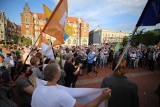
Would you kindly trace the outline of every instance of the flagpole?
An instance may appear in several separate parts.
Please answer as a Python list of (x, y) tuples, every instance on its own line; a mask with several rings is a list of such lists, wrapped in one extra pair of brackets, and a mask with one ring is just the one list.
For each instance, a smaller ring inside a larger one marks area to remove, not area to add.
[[(131, 41), (128, 40), (128, 42), (125, 48), (125, 49), (121, 55), (115, 68), (114, 71), (115, 72), (122, 60), (130, 45)], [(133, 31), (132, 35), (130, 39), (132, 39), (132, 38), (135, 34), (138, 28), (137, 26), (136, 26)]]
[[(35, 42), (32, 46), (30, 51), (25, 60), (23, 63), (22, 67), (19, 69), (21, 70), (17, 73), (20, 74), (18, 73), (21, 72), (22, 69), (30, 54), (33, 49), (33, 46), (34, 48), (37, 42), (40, 37), (40, 36), (42, 33), (42, 31), (38, 37)], [(16, 79), (18, 76), (17, 74), (17, 76)]]

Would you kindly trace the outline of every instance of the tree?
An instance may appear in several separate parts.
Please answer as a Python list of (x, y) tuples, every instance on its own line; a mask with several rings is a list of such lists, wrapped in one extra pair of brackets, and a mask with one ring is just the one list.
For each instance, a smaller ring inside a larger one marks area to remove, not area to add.
[(122, 44), (123, 46), (127, 45), (128, 39), (128, 37), (126, 36), (124, 36)]
[(15, 36), (14, 34), (13, 39), (14, 44), (18, 44), (18, 38), (19, 38), (16, 34)]
[(32, 45), (32, 40), (33, 39), (29, 38), (22, 37), (21, 40), (22, 40), (22, 44), (23, 46), (26, 45)]
[(160, 33), (155, 31), (148, 31), (144, 33), (140, 31), (140, 32), (135, 35), (132, 37), (132, 41), (131, 45), (134, 46), (138, 46), (139, 44), (143, 44), (147, 46), (150, 45), (154, 45), (158, 44), (158, 43), (160, 40)]

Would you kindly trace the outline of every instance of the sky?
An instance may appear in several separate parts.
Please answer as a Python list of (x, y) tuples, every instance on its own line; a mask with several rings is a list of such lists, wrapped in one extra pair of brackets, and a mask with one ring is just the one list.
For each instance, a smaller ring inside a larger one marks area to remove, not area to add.
[[(120, 31), (127, 32), (131, 33), (133, 30), (145, 6), (147, 2), (147, 0), (68, 0), (68, 16), (79, 17), (83, 19), (86, 22), (90, 24), (90, 30), (94, 29), (98, 27), (115, 31)], [(29, 7), (32, 12), (43, 13), (43, 8), (42, 4), (44, 4), (50, 8), (51, 10), (55, 10), (54, 9), (57, 4), (59, 0), (0, 0), (0, 11), (3, 11), (9, 19), (17, 24), (21, 24), (21, 21), (20, 12), (21, 14), (26, 3), (28, 3)]]

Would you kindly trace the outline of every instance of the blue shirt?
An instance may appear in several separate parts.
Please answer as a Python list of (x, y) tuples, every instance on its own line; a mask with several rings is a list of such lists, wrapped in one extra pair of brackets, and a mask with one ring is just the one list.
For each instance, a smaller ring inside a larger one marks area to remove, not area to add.
[(89, 64), (93, 63), (93, 59), (94, 55), (92, 54), (88, 54), (88, 57), (92, 59), (88, 60), (88, 63), (91, 63)]

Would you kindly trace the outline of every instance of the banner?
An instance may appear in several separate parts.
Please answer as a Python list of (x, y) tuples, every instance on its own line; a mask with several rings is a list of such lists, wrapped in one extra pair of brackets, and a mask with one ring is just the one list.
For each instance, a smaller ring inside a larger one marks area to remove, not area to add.
[[(103, 88), (70, 88), (59, 85), (57, 85), (58, 89), (65, 90), (67, 92), (79, 102), (82, 104), (85, 104), (93, 100), (99, 96), (102, 92)], [(36, 79), (37, 86), (46, 85), (47, 83), (47, 81), (41, 80), (37, 78)], [(108, 101), (106, 100), (102, 102), (98, 107), (108, 107)]]

